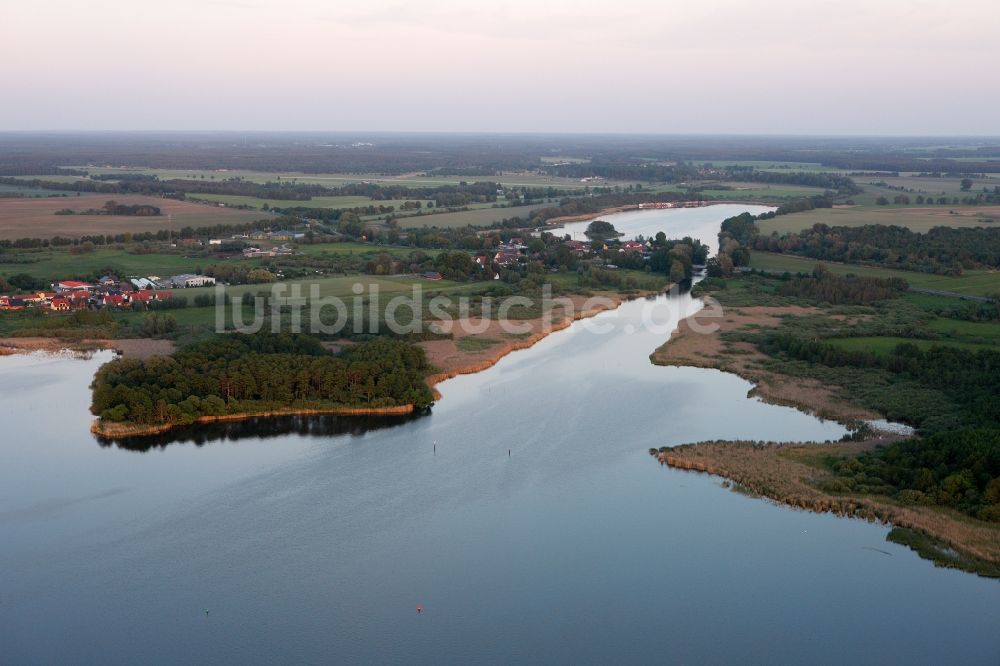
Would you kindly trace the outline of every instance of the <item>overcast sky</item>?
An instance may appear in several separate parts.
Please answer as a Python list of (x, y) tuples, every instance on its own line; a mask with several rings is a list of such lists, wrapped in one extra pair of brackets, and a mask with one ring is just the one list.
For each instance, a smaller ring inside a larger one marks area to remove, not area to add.
[(994, 0), (552, 0), (356, 0), (0, 0), (0, 130), (83, 129), (374, 130), (695, 133), (885, 134), (1000, 134), (1000, 4)]

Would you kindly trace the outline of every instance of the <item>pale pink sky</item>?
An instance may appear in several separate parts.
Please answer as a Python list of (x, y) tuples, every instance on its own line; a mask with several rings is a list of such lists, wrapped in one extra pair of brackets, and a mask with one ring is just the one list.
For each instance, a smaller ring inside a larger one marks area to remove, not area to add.
[(685, 133), (696, 132), (847, 134), (1000, 134), (996, 110), (1000, 105), (1000, 4), (992, 0), (618, 0), (612, 3), (581, 0), (447, 0), (346, 2), (307, 0), (0, 0), (0, 130), (84, 129), (384, 130)]

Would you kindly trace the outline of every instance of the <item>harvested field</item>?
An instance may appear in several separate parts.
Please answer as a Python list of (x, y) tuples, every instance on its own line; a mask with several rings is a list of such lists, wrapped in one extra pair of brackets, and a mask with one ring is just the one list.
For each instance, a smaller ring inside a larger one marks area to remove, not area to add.
[[(24, 198), (0, 199), (0, 241), (27, 237), (38, 238), (50, 238), (54, 236), (77, 237), (93, 234), (110, 234), (178, 229), (188, 226), (196, 227), (220, 224), (241, 224), (271, 216), (259, 211), (246, 211), (149, 196), (134, 195), (86, 194), (70, 197)], [(67, 208), (77, 211), (101, 208), (110, 199), (126, 205), (147, 204), (160, 207), (162, 214), (158, 216), (57, 215), (56, 211)]]

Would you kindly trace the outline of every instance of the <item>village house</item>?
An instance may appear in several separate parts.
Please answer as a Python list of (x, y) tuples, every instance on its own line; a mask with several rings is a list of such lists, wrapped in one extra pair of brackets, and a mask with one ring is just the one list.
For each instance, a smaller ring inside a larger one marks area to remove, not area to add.
[(158, 301), (167, 299), (173, 297), (170, 291), (160, 291), (149, 289), (147, 290), (141, 290), (135, 293), (132, 297), (133, 301), (145, 304), (151, 301)]
[(499, 265), (504, 266), (515, 264), (519, 261), (521, 254), (516, 250), (501, 247), (494, 257), (494, 262)]
[(84, 282), (68, 280), (59, 282), (54, 286), (58, 292), (85, 291), (89, 292), (94, 289), (94, 285)]
[(23, 310), (27, 304), (23, 299), (17, 296), (4, 296), (0, 298), (0, 310), (13, 311)]
[(119, 293), (117, 294), (109, 294), (104, 295), (101, 300), (101, 304), (105, 307), (114, 307), (119, 308), (126, 307), (129, 303), (129, 297), (124, 294)]
[(619, 252), (645, 252), (647, 249), (647, 244), (636, 241), (627, 241), (622, 243), (619, 248)]

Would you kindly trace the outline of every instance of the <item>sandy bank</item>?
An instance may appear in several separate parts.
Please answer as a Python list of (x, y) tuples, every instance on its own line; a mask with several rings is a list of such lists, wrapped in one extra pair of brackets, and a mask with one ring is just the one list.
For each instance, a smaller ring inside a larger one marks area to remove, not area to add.
[[(542, 318), (518, 321), (518, 325), (523, 325), (531, 329), (523, 334), (513, 335), (505, 331), (499, 321), (474, 318), (464, 320), (470, 329), (481, 332), (470, 335), (458, 321), (451, 329), (452, 339), (432, 340), (419, 343), (426, 353), (430, 363), (441, 370), (427, 379), (437, 400), (441, 397), (435, 386), (444, 380), (463, 374), (471, 374), (490, 368), (507, 355), (515, 351), (529, 348), (552, 333), (566, 328), (574, 322), (618, 307), (628, 298), (616, 292), (602, 292), (596, 295), (604, 299), (604, 303), (586, 303), (592, 297), (576, 296), (570, 297), (574, 305), (573, 317), (555, 315), (550, 328), (546, 329), (545, 322)], [(465, 338), (478, 339), (485, 347), (463, 352)], [(650, 296), (656, 292), (643, 292), (634, 298)]]
[(105, 339), (92, 339), (70, 340), (54, 337), (15, 337), (0, 339), (0, 354), (25, 353), (40, 351), (54, 352), (66, 350), (84, 352), (106, 349), (114, 350), (130, 358), (144, 359), (154, 355), (164, 355), (172, 353), (176, 348), (174, 342), (169, 340), (141, 338)]

